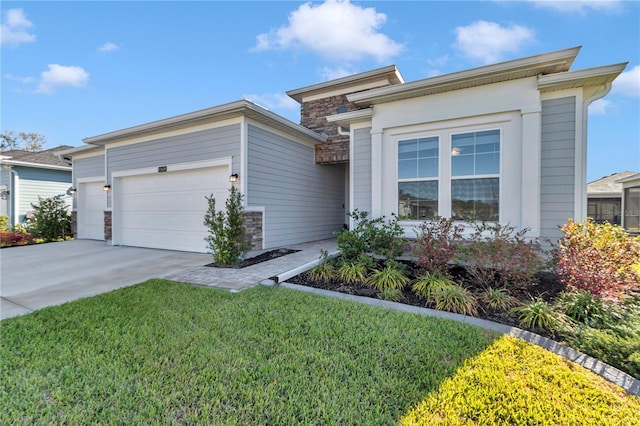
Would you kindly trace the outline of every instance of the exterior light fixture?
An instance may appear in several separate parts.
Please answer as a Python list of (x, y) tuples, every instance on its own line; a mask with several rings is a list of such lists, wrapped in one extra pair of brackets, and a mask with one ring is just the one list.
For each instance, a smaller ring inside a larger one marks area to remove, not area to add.
[(77, 192), (77, 188), (72, 187), (69, 191), (71, 195), (75, 195)]
[(239, 176), (236, 172), (235, 174), (231, 174), (229, 177), (229, 181), (233, 183), (237, 182), (239, 180)]
[(103, 190), (106, 191), (107, 191), (111, 190), (111, 186), (110, 184), (106, 184), (103, 186)]

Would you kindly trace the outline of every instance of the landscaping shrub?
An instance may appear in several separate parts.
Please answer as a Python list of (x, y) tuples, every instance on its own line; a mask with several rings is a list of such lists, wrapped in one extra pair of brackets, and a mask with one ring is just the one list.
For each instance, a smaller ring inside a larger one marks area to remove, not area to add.
[(565, 323), (561, 314), (554, 310), (552, 306), (541, 298), (537, 298), (529, 302), (524, 303), (512, 309), (511, 312), (517, 315), (520, 325), (528, 329), (533, 330), (537, 329), (544, 330), (554, 333), (560, 327)]
[(477, 301), (473, 295), (466, 289), (460, 285), (456, 284), (451, 284), (436, 288), (433, 292), (433, 296), (436, 308), (436, 309), (471, 316), (477, 315)]
[(506, 289), (501, 289), (487, 288), (481, 293), (480, 298), (481, 301), (485, 310), (496, 311), (506, 311), (514, 307), (517, 303), (517, 299), (510, 295)]
[(434, 299), (435, 292), (443, 287), (456, 284), (455, 282), (441, 272), (427, 272), (416, 280), (411, 287), (414, 293), (421, 298), (425, 299), (430, 302), (435, 302), (435, 297)]
[(338, 277), (343, 281), (347, 283), (356, 283), (365, 281), (367, 272), (367, 268), (365, 264), (361, 263), (345, 263), (338, 269)]
[(514, 227), (497, 223), (473, 222), (471, 225), (474, 231), (467, 242), (460, 247), (456, 261), (464, 267), (469, 275), (478, 286), (485, 288), (491, 287), (506, 288), (525, 288), (534, 281), (536, 273), (543, 269), (545, 263), (542, 250), (539, 243), (536, 239), (526, 239), (527, 228), (517, 231)]
[(383, 291), (389, 289), (400, 290), (408, 284), (410, 280), (395, 264), (388, 264), (381, 270), (375, 269), (366, 281), (366, 284), (378, 290)]
[(0, 215), (0, 232), (6, 231), (8, 230), (9, 220), (8, 216), (6, 215)]
[(560, 281), (568, 287), (574, 289), (585, 290), (596, 296), (618, 299), (632, 290), (640, 288), (640, 277), (636, 270), (640, 261), (640, 237), (633, 237), (626, 234), (622, 228), (608, 223), (597, 224), (590, 220), (580, 223), (570, 220), (561, 229), (564, 234), (563, 238), (559, 240), (556, 254), (557, 268)]
[(335, 277), (336, 273), (335, 269), (333, 265), (329, 260), (328, 251), (321, 248), (320, 263), (311, 269), (308, 274), (314, 280), (318, 282), (324, 283), (329, 282)]
[(244, 224), (244, 209), (242, 203), (244, 197), (233, 185), (229, 190), (229, 196), (225, 203), (226, 210), (216, 211), (216, 201), (213, 195), (206, 197), (208, 204), (208, 209), (205, 215), (204, 222), (208, 229), (209, 235), (204, 239), (207, 241), (209, 250), (213, 255), (213, 259), (215, 263), (221, 266), (231, 266), (237, 264), (242, 258), (249, 248), (249, 243), (246, 237), (246, 230)]
[(413, 253), (417, 258), (416, 263), (427, 272), (434, 273), (447, 274), (450, 262), (452, 262), (458, 251), (458, 245), (462, 237), (462, 233), (464, 229), (463, 225), (454, 223), (454, 220), (441, 217), (437, 217), (429, 221), (425, 221), (418, 227), (414, 229), (416, 233), (416, 240), (412, 248)]
[(29, 224), (29, 231), (47, 241), (54, 241), (64, 239), (71, 234), (71, 219), (67, 204), (62, 200), (54, 197), (48, 198), (44, 198), (38, 197), (38, 204), (30, 204), (34, 210), (34, 214), (33, 218)]
[(392, 218), (388, 221), (384, 216), (374, 219), (370, 219), (368, 213), (357, 209), (348, 214), (354, 221), (354, 226), (350, 229), (344, 230), (336, 233), (338, 250), (343, 258), (349, 260), (357, 259), (362, 255), (370, 253), (381, 255), (388, 258), (400, 255), (402, 253), (404, 241), (402, 237), (404, 232), (398, 223), (396, 214), (392, 214)]
[(627, 297), (622, 302), (613, 304), (592, 295), (585, 291), (562, 297), (557, 306), (578, 322), (565, 327), (560, 328), (560, 335), (572, 347), (624, 371), (640, 380), (640, 297)]

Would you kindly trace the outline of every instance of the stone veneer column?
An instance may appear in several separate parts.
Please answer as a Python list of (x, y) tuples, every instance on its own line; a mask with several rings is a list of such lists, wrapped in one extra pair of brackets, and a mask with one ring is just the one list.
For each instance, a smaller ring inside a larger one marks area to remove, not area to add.
[(73, 238), (77, 238), (77, 211), (72, 211), (71, 214), (71, 231)]
[(246, 230), (246, 235), (250, 242), (250, 250), (261, 250), (263, 247), (263, 219), (262, 212), (258, 211), (244, 211), (244, 223)]
[(104, 238), (109, 241), (112, 240), (112, 212), (110, 211), (104, 211)]

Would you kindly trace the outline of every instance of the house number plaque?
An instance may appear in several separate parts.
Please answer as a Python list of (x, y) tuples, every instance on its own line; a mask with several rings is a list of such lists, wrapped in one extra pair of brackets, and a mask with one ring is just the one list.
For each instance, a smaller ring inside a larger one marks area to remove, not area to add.
[(160, 173), (167, 172), (167, 166), (159, 166), (158, 168), (158, 172)]

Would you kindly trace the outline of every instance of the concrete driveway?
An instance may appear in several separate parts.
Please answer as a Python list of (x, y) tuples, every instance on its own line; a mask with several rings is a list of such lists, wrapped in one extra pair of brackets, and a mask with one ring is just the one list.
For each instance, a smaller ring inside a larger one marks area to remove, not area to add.
[(1, 319), (24, 314), (45, 307), (59, 304), (84, 297), (92, 296), (143, 281), (150, 278), (161, 277), (179, 272), (185, 269), (204, 265), (212, 261), (211, 255), (141, 248), (112, 246), (103, 241), (81, 240), (0, 249), (0, 294), (1, 298), (0, 315)]

